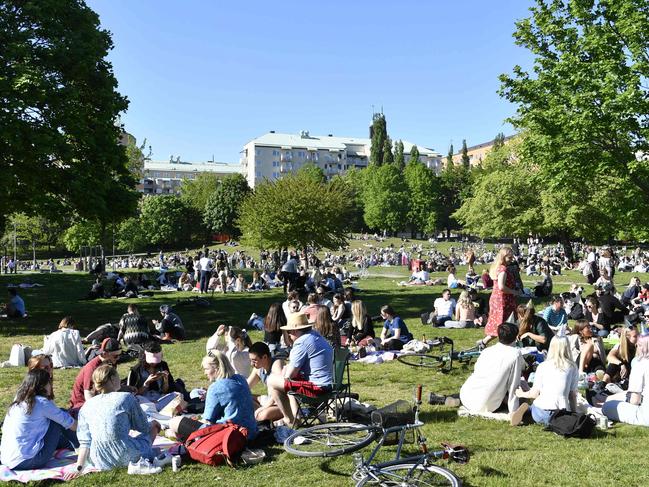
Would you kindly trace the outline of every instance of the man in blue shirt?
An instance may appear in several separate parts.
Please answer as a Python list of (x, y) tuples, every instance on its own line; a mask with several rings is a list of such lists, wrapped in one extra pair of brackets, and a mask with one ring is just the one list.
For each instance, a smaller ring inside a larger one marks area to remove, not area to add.
[(546, 307), (542, 313), (542, 317), (548, 324), (552, 330), (556, 332), (561, 325), (567, 325), (568, 321), (567, 313), (563, 307), (564, 305), (563, 299), (557, 295), (553, 299), (548, 307)]
[(330, 344), (316, 331), (312, 329), (312, 325), (304, 313), (295, 313), (288, 318), (288, 324), (280, 329), (287, 331), (293, 343), (288, 362), (281, 374), (273, 374), (267, 379), (268, 389), (272, 397), (282, 413), (284, 422), (288, 426), (294, 425), (298, 409), (297, 401), (286, 393), (290, 391), (311, 397), (315, 397), (330, 391), (333, 383), (333, 350)]
[(8, 291), (9, 297), (9, 301), (5, 308), (5, 312), (9, 318), (21, 318), (25, 316), (26, 312), (25, 305), (23, 300), (17, 293), (17, 288), (9, 288)]

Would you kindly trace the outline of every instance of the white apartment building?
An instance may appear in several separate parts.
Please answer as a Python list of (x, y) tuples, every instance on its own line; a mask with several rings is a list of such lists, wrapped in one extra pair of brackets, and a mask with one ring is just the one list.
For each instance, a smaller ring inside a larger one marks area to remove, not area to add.
[[(312, 163), (323, 169), (328, 178), (352, 168), (366, 168), (369, 161), (371, 145), (371, 139), (363, 138), (324, 136), (312, 136), (306, 130), (298, 134), (284, 134), (271, 132), (247, 142), (240, 154), (241, 171), (246, 177), (250, 186), (254, 188), (256, 184), (265, 179), (273, 180), (281, 178), (285, 174), (295, 171), (305, 164)], [(436, 152), (418, 145), (421, 162), (438, 173), (442, 166), (442, 156)], [(403, 141), (406, 163), (410, 158), (410, 152), (413, 146), (411, 142)]]
[(220, 177), (236, 173), (241, 173), (241, 166), (219, 162), (207, 162), (195, 163), (180, 161), (180, 157), (174, 160), (172, 156), (169, 161), (158, 161), (144, 160), (144, 166), (143, 177), (137, 187), (138, 191), (147, 194), (178, 194), (183, 180), (187, 179), (192, 180), (196, 178), (198, 174), (205, 173), (213, 173)]

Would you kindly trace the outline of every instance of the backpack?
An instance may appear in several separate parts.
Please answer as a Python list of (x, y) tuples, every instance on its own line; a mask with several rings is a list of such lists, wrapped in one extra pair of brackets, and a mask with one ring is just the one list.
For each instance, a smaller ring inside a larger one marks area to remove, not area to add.
[(231, 422), (223, 424), (217, 424), (202, 428), (190, 434), (185, 443), (189, 456), (194, 460), (207, 465), (216, 466), (227, 462), (229, 466), (233, 466), (233, 458), (244, 450), (246, 445), (248, 432), (246, 428), (237, 425)]
[(551, 416), (546, 430), (554, 432), (559, 435), (566, 437), (588, 438), (591, 436), (596, 423), (591, 415), (568, 411), (564, 409), (553, 412)]

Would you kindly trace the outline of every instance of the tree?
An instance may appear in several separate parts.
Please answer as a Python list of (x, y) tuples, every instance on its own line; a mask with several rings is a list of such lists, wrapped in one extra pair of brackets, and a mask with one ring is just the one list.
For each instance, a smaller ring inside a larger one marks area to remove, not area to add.
[(140, 219), (135, 217), (131, 217), (121, 222), (118, 228), (117, 236), (117, 244), (119, 248), (128, 252), (132, 252), (145, 249), (149, 243), (147, 239), (146, 232)]
[(291, 247), (301, 249), (319, 249), (323, 248), (336, 249), (347, 245), (349, 228), (348, 217), (350, 206), (349, 195), (339, 177), (330, 182), (319, 182), (301, 172), (276, 180), (263, 182), (256, 187), (254, 193), (243, 202), (238, 224), (243, 234), (242, 241), (257, 248), (274, 248)]
[(129, 135), (128, 138), (128, 142), (126, 146), (126, 153), (128, 161), (128, 168), (130, 173), (136, 180), (140, 180), (144, 174), (144, 162), (147, 157), (150, 157), (151, 149), (149, 145), (147, 156), (145, 156), (145, 152), (147, 149), (147, 138), (138, 146), (134, 137)]
[(215, 173), (199, 173), (196, 178), (192, 180), (188, 179), (184, 179), (181, 184), (180, 191), (180, 196), (185, 204), (193, 208), (202, 215), (210, 196), (218, 190), (220, 185), (220, 179)]
[[(519, 66), (514, 67), (512, 75), (501, 75), (501, 95), (518, 106), (516, 115), (510, 120), (517, 128), (526, 130), (534, 136), (525, 138), (522, 151), (531, 163), (538, 168), (545, 185), (553, 188), (556, 194), (574, 194), (574, 185), (592, 189), (612, 178), (620, 185), (638, 193), (640, 200), (630, 208), (627, 199), (617, 200), (610, 198), (607, 205), (609, 213), (623, 214), (627, 211), (634, 211), (640, 203), (643, 208), (637, 215), (636, 225), (646, 226), (649, 215), (646, 209), (649, 198), (649, 165), (638, 158), (638, 154), (646, 154), (649, 149), (648, 138), (649, 86), (646, 82), (649, 76), (649, 8), (645, 0), (590, 1), (570, 0), (562, 2), (537, 0), (530, 17), (518, 22), (514, 36), (517, 44), (530, 50), (534, 57), (533, 73), (529, 73)], [(609, 236), (621, 228), (618, 223), (609, 228)]]
[(362, 232), (364, 228), (364, 222), (363, 218), (364, 208), (363, 193), (365, 186), (365, 177), (368, 170), (360, 170), (355, 168), (351, 168), (345, 172), (342, 176), (336, 175), (332, 181), (339, 179), (341, 184), (343, 184), (351, 206), (349, 214), (349, 224), (352, 231)]
[(304, 175), (304, 176), (312, 178), (314, 181), (322, 183), (326, 181), (326, 176), (324, 170), (320, 167), (312, 163), (307, 163), (298, 169), (297, 173)]
[(409, 163), (414, 162), (420, 163), (419, 162), (419, 158), (420, 156), (419, 151), (416, 145), (413, 145), (411, 149), (410, 154)]
[(466, 139), (463, 139), (462, 147), (461, 152), (461, 162), (464, 167), (468, 169), (471, 167), (470, 160), (468, 153), (468, 150), (466, 142)]
[(505, 137), (503, 133), (502, 132), (497, 134), (493, 141), (493, 142), (492, 150), (497, 150), (503, 147), (505, 142)]
[(190, 240), (191, 232), (191, 221), (189, 209), (180, 197), (175, 195), (162, 195), (158, 196), (146, 196), (141, 200), (140, 209), (140, 227), (148, 245), (155, 247), (177, 248)]
[(118, 143), (121, 130), (117, 115), (128, 107), (127, 99), (116, 91), (117, 82), (106, 57), (112, 46), (110, 34), (99, 27), (99, 18), (85, 3), (73, 0), (47, 0), (37, 1), (7, 0), (0, 3), (0, 34), (2, 49), (0, 68), (0, 135), (4, 147), (0, 154), (0, 219), (12, 211), (22, 211), (33, 214), (54, 215), (77, 213), (83, 218), (96, 218), (106, 223), (118, 215), (126, 215), (134, 210), (137, 199), (135, 181), (128, 170), (125, 148)]
[(374, 113), (371, 131), (370, 164), (381, 165), (384, 159), (384, 154), (383, 154), (385, 142), (387, 138), (387, 126), (384, 114), (380, 113)]
[(404, 173), (404, 178), (407, 186), (408, 204), (407, 222), (410, 227), (413, 234), (418, 231), (429, 235), (435, 232), (437, 220), (437, 210), (436, 206), (438, 194), (438, 189), (437, 178), (432, 170), (428, 168), (422, 163), (411, 160), (406, 167)]
[(383, 148), (383, 164), (391, 164), (394, 162), (394, 158), (392, 148), (392, 141), (390, 137), (386, 135), (386, 137)]
[(452, 167), (454, 165), (453, 158), (454, 151), (453, 144), (451, 144), (449, 148), (448, 153), (446, 159), (446, 168)]
[(441, 228), (445, 229), (447, 238), (449, 238), (451, 231), (462, 228), (453, 215), (460, 207), (465, 199), (471, 195), (471, 171), (460, 165), (456, 166), (451, 163), (444, 168), (440, 174), (438, 181), (439, 188), (437, 205), (438, 211), (438, 221)]
[(405, 165), (404, 148), (403, 142), (400, 140), (395, 143), (394, 161), (395, 165), (402, 171), (405, 169)]
[(62, 238), (62, 242), (67, 250), (71, 252), (78, 252), (82, 246), (94, 246), (99, 245), (103, 242), (101, 240), (102, 232), (101, 225), (96, 221), (79, 221), (70, 226), (63, 234)]
[(372, 166), (365, 169), (365, 188), (363, 192), (364, 206), (364, 220), (369, 228), (396, 232), (404, 228), (408, 209), (408, 197), (407, 188), (403, 181), (403, 175), (396, 165), (391, 164), (382, 166)]
[(33, 262), (36, 262), (36, 247), (40, 245), (43, 241), (43, 229), (46, 219), (42, 217), (29, 216), (24, 213), (14, 213), (9, 216), (2, 241), (3, 247), (8, 248), (12, 247), (14, 243), (14, 237), (18, 248), (25, 252), (29, 247), (32, 251)]
[(212, 231), (218, 233), (225, 233), (237, 237), (240, 233), (236, 223), (238, 219), (242, 203), (251, 192), (246, 179), (242, 174), (233, 174), (223, 178), (219, 187), (208, 199), (203, 214), (203, 222)]

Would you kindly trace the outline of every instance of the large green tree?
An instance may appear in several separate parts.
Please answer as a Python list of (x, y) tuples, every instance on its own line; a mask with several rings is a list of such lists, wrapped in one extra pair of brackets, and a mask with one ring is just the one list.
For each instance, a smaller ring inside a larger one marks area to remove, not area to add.
[(455, 166), (452, 162), (441, 171), (438, 181), (439, 188), (437, 202), (438, 214), (438, 226), (445, 230), (447, 239), (452, 231), (460, 230), (461, 226), (453, 215), (459, 209), (463, 202), (471, 193), (471, 171), (461, 165)]
[(239, 236), (240, 232), (236, 223), (239, 217), (242, 203), (251, 192), (246, 179), (242, 174), (233, 174), (223, 178), (217, 190), (209, 197), (204, 210), (203, 217), (204, 224), (214, 232), (219, 233), (224, 233), (234, 236)]
[(348, 241), (350, 201), (349, 194), (339, 177), (329, 182), (317, 181), (307, 174), (299, 172), (277, 180), (263, 182), (256, 187), (253, 194), (243, 201), (238, 225), (243, 234), (242, 241), (258, 248), (273, 248), (290, 247), (302, 249), (312, 248), (317, 249), (326, 248), (337, 249), (346, 245)]
[(420, 162), (411, 160), (406, 167), (404, 173), (404, 177), (408, 192), (408, 206), (407, 221), (412, 233), (420, 232), (430, 235), (435, 233), (437, 221), (437, 216), (438, 180), (433, 171)]
[(405, 167), (404, 146), (403, 141), (399, 140), (395, 143), (394, 156), (394, 163), (399, 169), (403, 171)]
[(409, 163), (413, 162), (417, 162), (418, 164), (420, 155), (417, 145), (413, 145), (411, 149), (410, 154)]
[(202, 214), (211, 195), (217, 191), (220, 185), (220, 180), (219, 176), (213, 173), (200, 173), (193, 179), (184, 179), (181, 184), (180, 191), (180, 195), (185, 204), (195, 209), (198, 213)]
[[(533, 135), (524, 139), (521, 150), (524, 157), (538, 168), (544, 185), (552, 188), (555, 195), (576, 195), (575, 186), (583, 187), (584, 195), (577, 201), (582, 202), (590, 196), (589, 192), (601, 185), (609, 187), (611, 181), (640, 197), (630, 204), (629, 198), (610, 198), (607, 203), (608, 213), (621, 215), (635, 212), (637, 217), (631, 225), (646, 227), (649, 222), (649, 165), (638, 156), (649, 152), (649, 4), (644, 0), (571, 0), (559, 1), (537, 0), (529, 17), (518, 22), (515, 34), (516, 43), (530, 51), (535, 58), (531, 72), (515, 65), (512, 75), (502, 75), (501, 95), (519, 106), (511, 122)], [(619, 230), (622, 220), (605, 230), (612, 236)]]
[(380, 113), (374, 113), (371, 131), (370, 163), (370, 164), (381, 165), (384, 159), (384, 148), (387, 137), (388, 139), (387, 130), (387, 123), (384, 114)]
[(177, 248), (189, 242), (191, 238), (192, 220), (189, 209), (182, 199), (175, 195), (162, 195), (158, 196), (146, 196), (141, 200), (139, 221), (141, 230), (148, 246), (158, 248)]
[(395, 164), (380, 166), (371, 166), (365, 169), (365, 188), (363, 192), (364, 206), (364, 220), (369, 228), (397, 232), (405, 227), (408, 208), (408, 198), (407, 187), (403, 181), (403, 175)]
[(450, 144), (448, 152), (446, 158), (446, 168), (450, 167), (454, 165), (453, 161), (454, 149), (453, 144)]
[(461, 153), (461, 162), (464, 167), (468, 169), (470, 168), (470, 159), (468, 154), (468, 150), (466, 142), (466, 139), (463, 139)]
[(80, 0), (4, 0), (0, 5), (0, 136), (2, 143), (0, 158), (0, 219), (13, 211), (53, 215), (75, 212), (83, 218), (96, 218), (104, 222), (133, 211), (137, 198), (134, 179), (128, 169), (125, 148), (118, 143), (121, 130), (117, 115), (127, 109), (127, 100), (116, 91), (117, 83), (106, 57), (112, 46), (110, 34), (101, 28), (98, 16)]

